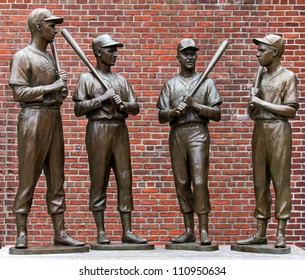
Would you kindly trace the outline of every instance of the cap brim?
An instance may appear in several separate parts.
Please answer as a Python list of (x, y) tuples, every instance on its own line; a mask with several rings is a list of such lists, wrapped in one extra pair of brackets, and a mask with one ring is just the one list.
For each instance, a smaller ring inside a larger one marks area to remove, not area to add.
[(62, 17), (58, 17), (53, 15), (43, 20), (44, 21), (53, 21), (57, 24), (59, 24), (63, 23), (64, 19)]
[(269, 41), (264, 38), (255, 38), (254, 40), (253, 38), (253, 43), (257, 45), (261, 43), (266, 44), (272, 46), (272, 45)]
[(117, 42), (111, 42), (102, 46), (104, 47), (102, 48), (106, 47), (115, 46), (119, 47), (123, 47), (124, 45), (124, 44)]
[(182, 48), (178, 51), (182, 51), (189, 48), (195, 49), (197, 51), (200, 49), (194, 46), (186, 46)]

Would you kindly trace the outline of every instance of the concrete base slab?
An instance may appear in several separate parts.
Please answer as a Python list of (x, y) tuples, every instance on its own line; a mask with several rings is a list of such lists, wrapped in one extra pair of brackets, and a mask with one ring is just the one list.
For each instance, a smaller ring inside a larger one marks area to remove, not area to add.
[(231, 245), (231, 250), (235, 251), (244, 252), (256, 253), (269, 254), (290, 254), (291, 252), (291, 247), (281, 248), (277, 248), (273, 245)]
[(218, 245), (202, 245), (199, 243), (169, 243), (165, 245), (165, 249), (174, 250), (183, 250), (200, 251), (214, 251), (219, 250)]
[(51, 245), (49, 246), (35, 246), (29, 247), (25, 249), (17, 249), (14, 247), (10, 247), (9, 250), (9, 254), (16, 255), (28, 255), (47, 254), (57, 254), (78, 253), (85, 253), (89, 252), (89, 246), (74, 246), (76, 247), (69, 246), (65, 246)]
[(215, 251), (205, 252), (186, 250), (168, 250), (164, 248), (164, 244), (159, 246), (155, 246), (155, 250), (133, 251), (108, 251), (90, 250), (89, 253), (83, 254), (57, 254), (35, 255), (13, 255), (8, 253), (11, 246), (5, 246), (0, 249), (0, 262), (12, 260), (15, 264), (16, 259), (31, 260), (65, 260), (69, 261), (74, 260), (79, 260), (83, 262), (91, 260), (137, 260), (141, 261), (148, 260), (166, 260), (170, 261), (175, 260), (207, 260), (209, 261), (226, 260), (230, 261), (235, 260), (260, 260), (258, 261), (267, 260), (300, 260), (305, 261), (305, 250), (293, 245), (290, 245), (291, 249), (291, 254), (284, 254), (276, 255), (272, 254), (250, 253), (252, 252), (247, 253), (231, 250), (231, 245), (219, 245), (219, 250)]
[[(57, 254), (35, 255), (13, 255), (9, 254), (9, 250), (10, 246), (4, 246), (0, 251), (0, 279), (22, 279), (41, 280), (42, 277), (46, 280), (63, 279), (91, 279), (95, 278), (108, 279), (125, 279), (129, 278), (141, 280), (145, 278), (163, 280), (176, 279), (218, 279), (237, 280), (246, 278), (250, 280), (265, 279), (299, 279), (304, 273), (305, 251), (291, 244), (291, 254), (274, 255), (274, 254), (247, 253), (231, 250), (230, 245), (219, 245), (219, 250), (207, 252), (186, 250), (166, 250), (163, 245), (155, 245), (155, 250), (133, 251), (110, 251), (90, 250), (89, 253), (81, 254)], [(118, 276), (103, 274), (105, 276), (98, 276), (101, 269), (123, 269), (134, 270), (135, 267), (141, 271), (145, 269), (156, 271), (163, 271), (162, 276), (161, 274), (150, 276), (141, 274), (137, 275), (129, 274), (125, 276)], [(203, 269), (225, 268), (227, 274), (211, 275), (189, 275), (191, 267), (197, 267)], [(84, 273), (85, 269), (91, 271), (90, 273)]]
[(94, 243), (90, 244), (90, 249), (93, 250), (113, 251), (117, 251), (136, 250), (134, 251), (143, 250), (154, 250), (154, 245), (152, 244), (144, 244), (124, 243), (115, 243), (105, 244)]

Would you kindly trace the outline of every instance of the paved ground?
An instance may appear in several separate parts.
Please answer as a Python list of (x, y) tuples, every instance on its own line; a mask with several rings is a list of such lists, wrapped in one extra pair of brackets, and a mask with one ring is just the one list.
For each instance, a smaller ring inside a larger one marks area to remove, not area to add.
[(43, 255), (9, 255), (9, 246), (3, 247), (0, 251), (0, 263), (2, 258), (6, 260), (22, 259), (33, 260), (37, 259), (56, 260), (129, 260), (261, 260), (305, 260), (305, 251), (295, 246), (291, 246), (291, 253), (279, 255), (255, 253), (232, 251), (229, 245), (220, 245), (218, 251), (206, 252), (174, 250), (167, 250), (162, 246), (156, 246), (154, 250), (140, 251), (97, 251), (91, 250), (87, 253), (69, 254), (57, 254), (51, 255), (47, 254)]

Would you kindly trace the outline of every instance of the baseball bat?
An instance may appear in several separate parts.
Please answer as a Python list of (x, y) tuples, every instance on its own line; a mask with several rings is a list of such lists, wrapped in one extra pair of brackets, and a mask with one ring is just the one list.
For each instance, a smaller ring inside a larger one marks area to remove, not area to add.
[[(253, 87), (257, 88), (259, 87), (259, 83), (263, 72), (264, 67), (263, 66), (259, 66), (255, 79), (253, 86)], [(255, 105), (251, 104), (248, 106), (253, 109), (255, 107), (253, 106)]]
[[(82, 50), (78, 44), (74, 39), (67, 29), (63, 29), (62, 28), (61, 33), (63, 36), (74, 50), (76, 53), (80, 58), (86, 65), (95, 77), (101, 84), (103, 86), (108, 90), (109, 88), (104, 82), (95, 68), (92, 64), (89, 59), (86, 55)], [(122, 104), (117, 104), (119, 105), (121, 110), (125, 110), (125, 106), (121, 103)]]
[(197, 83), (193, 89), (190, 94), (190, 96), (193, 96), (201, 85), (205, 80), (208, 76), (209, 74), (225, 51), (229, 44), (228, 40), (224, 40), (214, 55), (212, 59), (208, 65), (206, 69), (199, 79)]
[(259, 66), (255, 79), (254, 83), (254, 87), (257, 88), (258, 88), (262, 73), (263, 73), (263, 68), (264, 68), (263, 66)]
[[(212, 59), (208, 65), (206, 69), (197, 82), (195, 86), (190, 93), (189, 96), (194, 96), (194, 95), (203, 82), (205, 81), (209, 74), (225, 51), (229, 44), (229, 42), (228, 40), (224, 40), (214, 55)], [(175, 112), (179, 115), (181, 112), (182, 111), (178, 110)]]
[[(53, 57), (55, 62), (55, 66), (57, 71), (60, 71), (60, 67), (58, 55), (56, 45), (54, 41), (50, 44), (50, 45)], [(66, 96), (68, 94), (68, 90), (65, 86), (62, 90), (62, 94)]]

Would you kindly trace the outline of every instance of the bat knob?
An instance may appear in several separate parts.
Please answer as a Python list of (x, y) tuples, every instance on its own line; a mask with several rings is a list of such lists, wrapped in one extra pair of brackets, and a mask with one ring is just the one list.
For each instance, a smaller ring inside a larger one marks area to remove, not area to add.
[(61, 93), (65, 96), (69, 95), (68, 94), (68, 89), (66, 87), (62, 89)]

